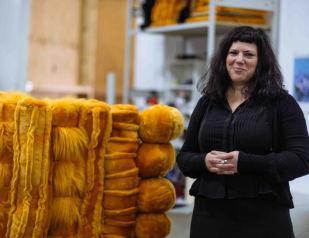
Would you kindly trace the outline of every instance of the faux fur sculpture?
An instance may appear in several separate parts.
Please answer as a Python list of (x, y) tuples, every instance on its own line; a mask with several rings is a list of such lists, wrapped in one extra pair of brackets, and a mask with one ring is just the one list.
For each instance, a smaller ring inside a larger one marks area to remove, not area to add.
[(51, 199), (51, 168), (52, 163), (50, 155), (50, 142), (51, 124), (52, 116), (50, 107), (45, 102), (31, 98), (26, 98), (19, 101), (15, 109), (15, 131), (13, 145), (14, 145), (13, 176), (11, 184), (11, 207), (8, 219), (6, 238), (37, 237), (46, 237), (47, 230), (49, 226)]
[(159, 105), (155, 105), (143, 111), (140, 115), (140, 127), (139, 132), (140, 138), (143, 142), (148, 143), (157, 144), (168, 143), (181, 135), (184, 129), (184, 120), (182, 114), (175, 108), (166, 106), (161, 103)]
[(135, 237), (134, 231), (136, 215), (137, 212), (136, 203), (137, 196), (139, 191), (137, 187), (139, 182), (138, 177), (139, 170), (137, 168), (134, 160), (140, 143), (138, 135), (139, 123), (139, 112), (136, 106), (128, 105), (115, 105), (111, 107), (113, 122), (113, 129), (107, 147), (105, 159), (105, 187), (103, 203), (104, 205), (104, 226), (103, 237), (107, 238), (130, 237)]
[(85, 102), (81, 110), (79, 124), (81, 128), (85, 128), (89, 139), (89, 143), (87, 157), (86, 193), (82, 207), (82, 214), (84, 214), (85, 220), (83, 224), (83, 238), (98, 237), (103, 227), (103, 220), (102, 216), (103, 210), (102, 204), (104, 189), (104, 180), (105, 170), (104, 166), (106, 146), (112, 130), (112, 116), (110, 106), (105, 103), (94, 100), (90, 100)]
[(98, 237), (103, 225), (102, 216), (102, 204), (104, 185), (104, 159), (107, 142), (111, 133), (112, 121), (110, 108), (107, 104), (93, 100), (89, 101), (81, 100), (77, 100), (68, 98), (60, 100), (47, 100), (53, 110), (52, 149), (52, 153), (54, 161), (53, 192), (53, 197), (52, 214), (49, 232), (49, 237)]
[(11, 183), (13, 171), (13, 136), (15, 129), (14, 117), (16, 106), (18, 101), (28, 96), (24, 94), (17, 92), (1, 92), (0, 95), (0, 238), (4, 238), (6, 233), (7, 228), (8, 216), (10, 209), (11, 205), (10, 201), (11, 195)]
[(162, 213), (141, 213), (137, 215), (135, 231), (136, 237), (153, 238), (160, 238), (167, 237), (171, 230), (172, 225), (171, 221), (167, 215), (168, 214)]
[(139, 170), (139, 178), (146, 178), (156, 176), (164, 177), (166, 173), (172, 169), (175, 162), (175, 151), (171, 143), (161, 144), (156, 144), (142, 143), (138, 151), (136, 159), (136, 163)]
[(94, 100), (89, 100), (66, 98), (58, 100), (39, 101), (19, 92), (9, 93), (2, 92), (0, 96), (0, 238), (62, 238), (66, 237), (95, 238), (164, 238), (170, 233), (171, 222), (165, 213), (175, 204), (175, 192), (171, 183), (162, 177), (171, 169), (175, 160), (175, 153), (170, 141), (178, 137), (183, 131), (183, 118), (178, 110), (160, 104), (147, 109), (140, 116), (137, 107), (130, 105), (115, 105), (111, 107), (105, 103)]
[(160, 104), (151, 107), (143, 111), (140, 115), (140, 124), (139, 133), (140, 137), (143, 142), (140, 146), (137, 154), (136, 163), (139, 169), (139, 176), (142, 178), (139, 185), (139, 193), (137, 197), (137, 204), (138, 214), (136, 219), (135, 234), (136, 238), (162, 238), (167, 236), (171, 230), (171, 221), (165, 213), (174, 206), (176, 198), (175, 189), (171, 182), (161, 177), (165, 176), (165, 173), (171, 170), (175, 161), (175, 152), (170, 141), (177, 138), (182, 134), (184, 127), (184, 120), (182, 115), (177, 109)]

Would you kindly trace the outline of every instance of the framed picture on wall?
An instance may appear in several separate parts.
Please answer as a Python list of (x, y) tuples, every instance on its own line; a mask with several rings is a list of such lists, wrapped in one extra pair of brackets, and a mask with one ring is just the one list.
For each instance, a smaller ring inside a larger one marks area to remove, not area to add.
[(309, 103), (309, 55), (307, 56), (299, 57), (295, 57), (294, 62), (294, 72), (293, 95), (296, 100), (301, 103)]

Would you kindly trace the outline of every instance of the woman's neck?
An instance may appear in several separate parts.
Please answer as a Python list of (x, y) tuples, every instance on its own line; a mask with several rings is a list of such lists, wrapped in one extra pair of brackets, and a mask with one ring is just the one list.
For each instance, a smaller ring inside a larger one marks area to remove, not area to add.
[(232, 102), (238, 101), (242, 102), (249, 98), (243, 94), (243, 92), (245, 89), (243, 86), (235, 85), (231, 86), (230, 86), (227, 91), (226, 96), (229, 102), (230, 101), (234, 101)]

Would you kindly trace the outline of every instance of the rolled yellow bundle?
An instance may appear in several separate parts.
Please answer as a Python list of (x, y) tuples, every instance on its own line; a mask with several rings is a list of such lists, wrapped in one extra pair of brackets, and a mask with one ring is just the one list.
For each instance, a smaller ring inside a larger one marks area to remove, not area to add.
[(161, 103), (159, 105), (155, 105), (143, 111), (140, 115), (139, 134), (142, 141), (146, 143), (159, 143), (157, 144), (167, 143), (175, 139), (181, 135), (183, 131), (184, 127), (184, 119), (181, 113), (175, 108), (166, 106)]
[(51, 165), (52, 163), (50, 155), (50, 139), (52, 115), (50, 107), (45, 102), (30, 98), (26, 98), (19, 101), (15, 110), (15, 125), (14, 148), (14, 162), (12, 184), (11, 204), (12, 206), (9, 214), (7, 227), (8, 227), (6, 238), (29, 237), (47, 237), (47, 229), (49, 224), (50, 212), (50, 207), (52, 198), (51, 189)]
[(106, 175), (112, 174), (116, 173), (121, 172), (135, 168), (136, 166), (135, 160), (134, 160), (137, 155), (136, 153), (121, 153), (117, 154), (109, 154), (105, 155), (105, 167)]
[(150, 178), (148, 179), (141, 179), (139, 186), (139, 193), (137, 197), (137, 207), (139, 213), (148, 213), (150, 212), (155, 213), (159, 213), (166, 212), (171, 209), (174, 205), (176, 200), (176, 195), (174, 187), (171, 182), (164, 178)]
[(136, 159), (136, 163), (139, 170), (139, 176), (142, 178), (147, 178), (157, 176), (164, 177), (166, 173), (172, 169), (175, 162), (175, 151), (171, 143), (163, 144), (154, 144), (142, 143), (139, 148)]
[(53, 192), (52, 215), (48, 236), (53, 237), (62, 237), (73, 236), (82, 234), (82, 225), (84, 222), (85, 209), (83, 209), (83, 201), (87, 192), (87, 159), (89, 139), (86, 129), (80, 125), (79, 121), (83, 100), (79, 100), (68, 98), (57, 100), (46, 100), (52, 108), (52, 113), (53, 117), (52, 122), (52, 154), (54, 162), (53, 174)]
[(0, 238), (4, 238), (6, 233), (7, 228), (8, 216), (10, 209), (11, 205), (10, 201), (12, 173), (13, 165), (13, 136), (15, 128), (14, 119), (15, 109), (18, 101), (28, 96), (22, 93), (16, 92), (0, 92)]
[(106, 210), (105, 208), (104, 212), (105, 218), (108, 219), (123, 221), (135, 221), (136, 217), (137, 209), (135, 206), (126, 209), (116, 210)]
[(116, 210), (129, 208), (135, 206), (136, 202), (137, 195), (139, 191), (139, 189), (135, 188), (136, 189), (126, 190), (105, 190), (104, 193), (104, 198), (103, 205), (104, 203), (104, 208), (108, 210)]
[(135, 168), (121, 172), (116, 173), (114, 174), (110, 174), (105, 176), (105, 189), (108, 190), (127, 190), (135, 188), (138, 186), (139, 181), (138, 177), (139, 169), (135, 167)]
[(112, 130), (112, 116), (110, 106), (105, 103), (94, 100), (85, 101), (81, 109), (79, 120), (79, 127), (84, 129), (88, 135), (89, 141), (86, 169), (86, 191), (81, 208), (81, 215), (85, 218), (83, 224), (83, 238), (98, 237), (103, 228), (102, 205), (104, 186), (104, 177), (105, 171), (104, 164), (106, 147)]
[(111, 137), (107, 145), (107, 149), (106, 153), (108, 154), (119, 153), (136, 153), (138, 149), (140, 141), (138, 139), (122, 138), (115, 137)]
[(135, 232), (135, 236), (138, 238), (162, 238), (168, 236), (171, 230), (171, 221), (168, 216), (164, 213), (142, 213), (137, 215), (136, 221)]
[(134, 160), (140, 143), (138, 133), (139, 125), (139, 112), (137, 106), (127, 105), (115, 105), (111, 107), (113, 122), (111, 136), (107, 145), (105, 160), (105, 177), (103, 207), (104, 205), (104, 227), (102, 237), (134, 237), (134, 229), (137, 210), (136, 206), (136, 198), (138, 191), (137, 187), (139, 182), (138, 173), (139, 171)]

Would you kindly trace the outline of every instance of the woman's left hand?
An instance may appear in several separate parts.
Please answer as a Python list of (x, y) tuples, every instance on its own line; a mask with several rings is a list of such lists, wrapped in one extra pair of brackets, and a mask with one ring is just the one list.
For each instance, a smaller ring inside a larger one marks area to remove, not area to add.
[[(237, 165), (238, 161), (239, 151), (234, 151), (229, 153), (218, 151), (211, 151), (211, 154), (216, 155), (224, 153), (225, 154), (229, 154), (233, 155), (233, 157), (229, 159), (227, 159), (227, 163), (229, 164), (233, 164), (233, 166), (231, 169), (229, 169), (235, 173), (239, 172), (237, 170)], [(219, 160), (217, 159), (215, 160), (210, 161), (213, 166), (212, 165), (211, 171), (216, 173), (219, 175), (226, 175), (225, 170), (221, 170), (222, 160)]]

